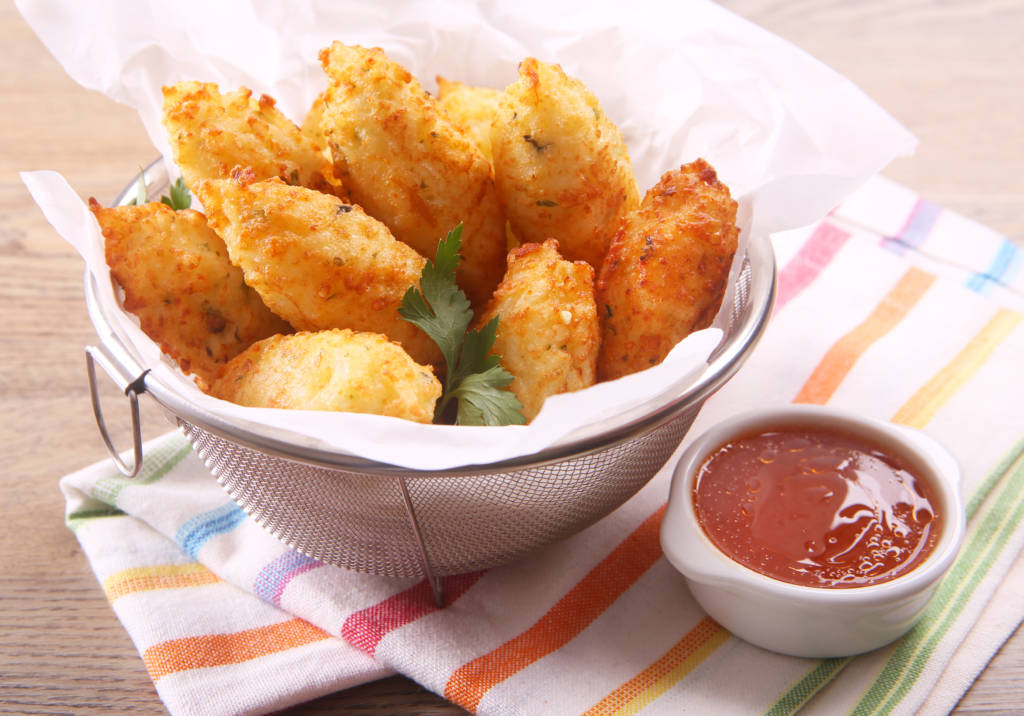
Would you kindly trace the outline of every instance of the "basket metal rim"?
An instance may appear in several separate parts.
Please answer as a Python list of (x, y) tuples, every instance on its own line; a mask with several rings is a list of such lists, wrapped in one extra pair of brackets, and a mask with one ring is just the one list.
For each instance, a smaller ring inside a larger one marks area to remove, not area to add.
[[(684, 389), (664, 393), (652, 402), (651, 410), (636, 418), (620, 417), (606, 420), (597, 434), (577, 439), (566, 439), (536, 453), (490, 463), (466, 465), (437, 470), (419, 470), (371, 460), (330, 448), (298, 444), (259, 430), (236, 425), (187, 401), (130, 355), (124, 339), (116, 333), (98, 298), (96, 278), (87, 268), (85, 275), (85, 295), (90, 317), (103, 346), (112, 351), (128, 370), (133, 370), (152, 398), (175, 417), (218, 436), (271, 455), (309, 464), (388, 475), (462, 476), (513, 469), (518, 470), (537, 467), (601, 450), (653, 429), (686, 410), (701, 404), (735, 374), (763, 335), (773, 308), (776, 294), (776, 263), (771, 243), (766, 235), (752, 235), (747, 242), (747, 255), (751, 269), (749, 301), (736, 331), (719, 345), (701, 373)], [(148, 186), (159, 188), (170, 183), (163, 159), (157, 159), (145, 169)], [(134, 189), (133, 182), (115, 200), (115, 205), (124, 204)]]

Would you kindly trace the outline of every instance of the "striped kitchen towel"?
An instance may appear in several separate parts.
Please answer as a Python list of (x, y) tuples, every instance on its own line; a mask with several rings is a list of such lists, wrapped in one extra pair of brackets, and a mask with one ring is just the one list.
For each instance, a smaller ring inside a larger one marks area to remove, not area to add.
[(177, 432), (147, 444), (143, 473), (129, 482), (105, 463), (65, 477), (68, 517), (116, 613), (133, 639), (165, 704), (173, 714), (266, 712), (396, 671), (475, 713), (494, 714), (857, 713), (948, 712), (1024, 615), (1024, 424), (1022, 251), (988, 229), (942, 209), (883, 179), (875, 179), (812, 229), (778, 236), (779, 293), (773, 321), (750, 360), (702, 409), (691, 435), (738, 411), (790, 401), (833, 404), (923, 429), (949, 448), (963, 468), (969, 527), (962, 554), (918, 625), (902, 640), (866, 655), (842, 659), (801, 659), (767, 652), (735, 638), (700, 611), (678, 573), (663, 559), (657, 536), (671, 473), (667, 467), (620, 509), (585, 531), (503, 568), (444, 578), (449, 606), (436, 609), (425, 583), (361, 575), (318, 562), (286, 548), (255, 524), (223, 493)]

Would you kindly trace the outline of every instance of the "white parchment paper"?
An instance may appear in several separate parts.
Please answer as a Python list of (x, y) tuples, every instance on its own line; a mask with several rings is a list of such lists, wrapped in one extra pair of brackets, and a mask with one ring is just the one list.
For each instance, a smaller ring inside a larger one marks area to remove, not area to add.
[[(811, 224), (895, 157), (912, 153), (917, 141), (890, 116), (845, 79), (790, 44), (711, 3), (698, 0), (629, 3), (597, 1), (564, 4), (532, 0), (479, 2), (440, 0), (259, 2), (75, 2), (71, 0), (14, 0), (24, 17), (73, 79), (137, 110), (158, 154), (171, 157), (160, 121), (161, 86), (189, 79), (217, 82), (225, 92), (242, 85), (273, 96), (284, 113), (299, 123), (325, 82), (316, 54), (333, 41), (381, 47), (433, 92), (436, 75), (484, 86), (503, 87), (515, 79), (517, 63), (527, 55), (558, 64), (589, 87), (624, 134), (642, 192), (666, 171), (698, 157), (708, 159), (739, 201), (744, 235), (779, 231)], [(379, 416), (242, 408), (206, 396), (170, 362), (119, 307), (103, 258), (102, 239), (95, 221), (71, 186), (53, 171), (22, 174), (33, 197), (58, 232), (82, 254), (99, 287), (98, 300), (117, 314), (114, 328), (144, 365), (201, 407), (240, 423), (266, 425), (295, 440), (412, 468), (435, 469), (500, 460), (532, 453), (613, 415), (638, 410), (668, 388), (687, 384), (700, 370), (722, 334), (716, 327), (696, 333), (680, 343), (663, 364), (623, 379), (550, 399), (531, 425), (494, 428), (423, 426)]]

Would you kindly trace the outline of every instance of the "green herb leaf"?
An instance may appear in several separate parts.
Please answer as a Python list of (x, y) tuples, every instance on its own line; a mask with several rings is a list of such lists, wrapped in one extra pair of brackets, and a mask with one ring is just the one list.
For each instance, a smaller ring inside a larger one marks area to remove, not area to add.
[(463, 341), (460, 360), (455, 376), (455, 381), (461, 383), (471, 372), (481, 372), (489, 370), (495, 366), (499, 366), (500, 360), (498, 356), (488, 353), (495, 340), (499, 317), (495, 317), (479, 331), (473, 330), (467, 332)]
[[(192, 197), (182, 178), (178, 177), (174, 184), (170, 186), (168, 195), (163, 195), (159, 201), (175, 210), (188, 209), (191, 205)], [(125, 204), (131, 206), (144, 204), (148, 202), (148, 192), (144, 169), (140, 168), (138, 178), (135, 185), (135, 196)]]
[(411, 286), (404, 296), (399, 312), (402, 317), (421, 328), (440, 348), (447, 368), (443, 392), (435, 413), (435, 423), (440, 419), (452, 399), (458, 402), (456, 425), (501, 425), (526, 423), (521, 411), (522, 405), (512, 392), (503, 389), (514, 379), (500, 364), (499, 357), (489, 353), (495, 339), (498, 322), (496, 317), (480, 330), (468, 330), (473, 316), (468, 298), (456, 284), (455, 276), (460, 256), (462, 226), (460, 223), (439, 243), (435, 261), (427, 261), (422, 271), (419, 288)]
[(427, 261), (421, 273), (420, 288), (410, 287), (404, 296), (399, 312), (402, 317), (424, 330), (439, 347), (448, 367), (448, 377), (445, 383), (450, 383), (454, 371), (459, 361), (459, 353), (465, 333), (472, 319), (472, 312), (469, 300), (455, 283), (455, 273), (458, 263), (462, 229), (461, 224), (448, 234), (445, 240), (441, 241), (434, 261)]
[(513, 377), (499, 365), (494, 365), (484, 371), (467, 375), (453, 392), (458, 401), (458, 410), (456, 423), (460, 425), (494, 425), (525, 424), (525, 419), (521, 412), (522, 405), (512, 392), (502, 389), (512, 382)]
[(181, 176), (169, 187), (169, 195), (165, 195), (161, 198), (161, 202), (175, 210), (181, 210), (190, 208), (192, 198), (190, 193)]

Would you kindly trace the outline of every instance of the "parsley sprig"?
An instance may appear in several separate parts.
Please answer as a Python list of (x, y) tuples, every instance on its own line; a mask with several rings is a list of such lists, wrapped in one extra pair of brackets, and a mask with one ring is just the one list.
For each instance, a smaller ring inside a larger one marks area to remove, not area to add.
[(169, 195), (165, 195), (161, 197), (161, 202), (175, 210), (181, 210), (190, 208), (192, 197), (181, 176), (169, 187)]
[(452, 400), (457, 400), (456, 425), (497, 425), (522, 424), (526, 422), (521, 412), (522, 405), (513, 393), (504, 389), (514, 379), (500, 364), (499, 357), (489, 352), (494, 343), (498, 322), (497, 316), (479, 330), (468, 329), (473, 316), (469, 300), (455, 282), (455, 274), (460, 257), (462, 225), (458, 224), (439, 244), (434, 261), (427, 261), (422, 271), (419, 288), (412, 285), (405, 294), (398, 312), (404, 319), (420, 327), (440, 348), (447, 368), (441, 397), (435, 411), (435, 422), (442, 421)]
[[(181, 176), (169, 187), (169, 193), (161, 197), (160, 201), (175, 210), (190, 209), (192, 197)], [(139, 176), (135, 186), (135, 196), (126, 205), (141, 205), (148, 202), (148, 192), (145, 177), (144, 170), (140, 168)]]

